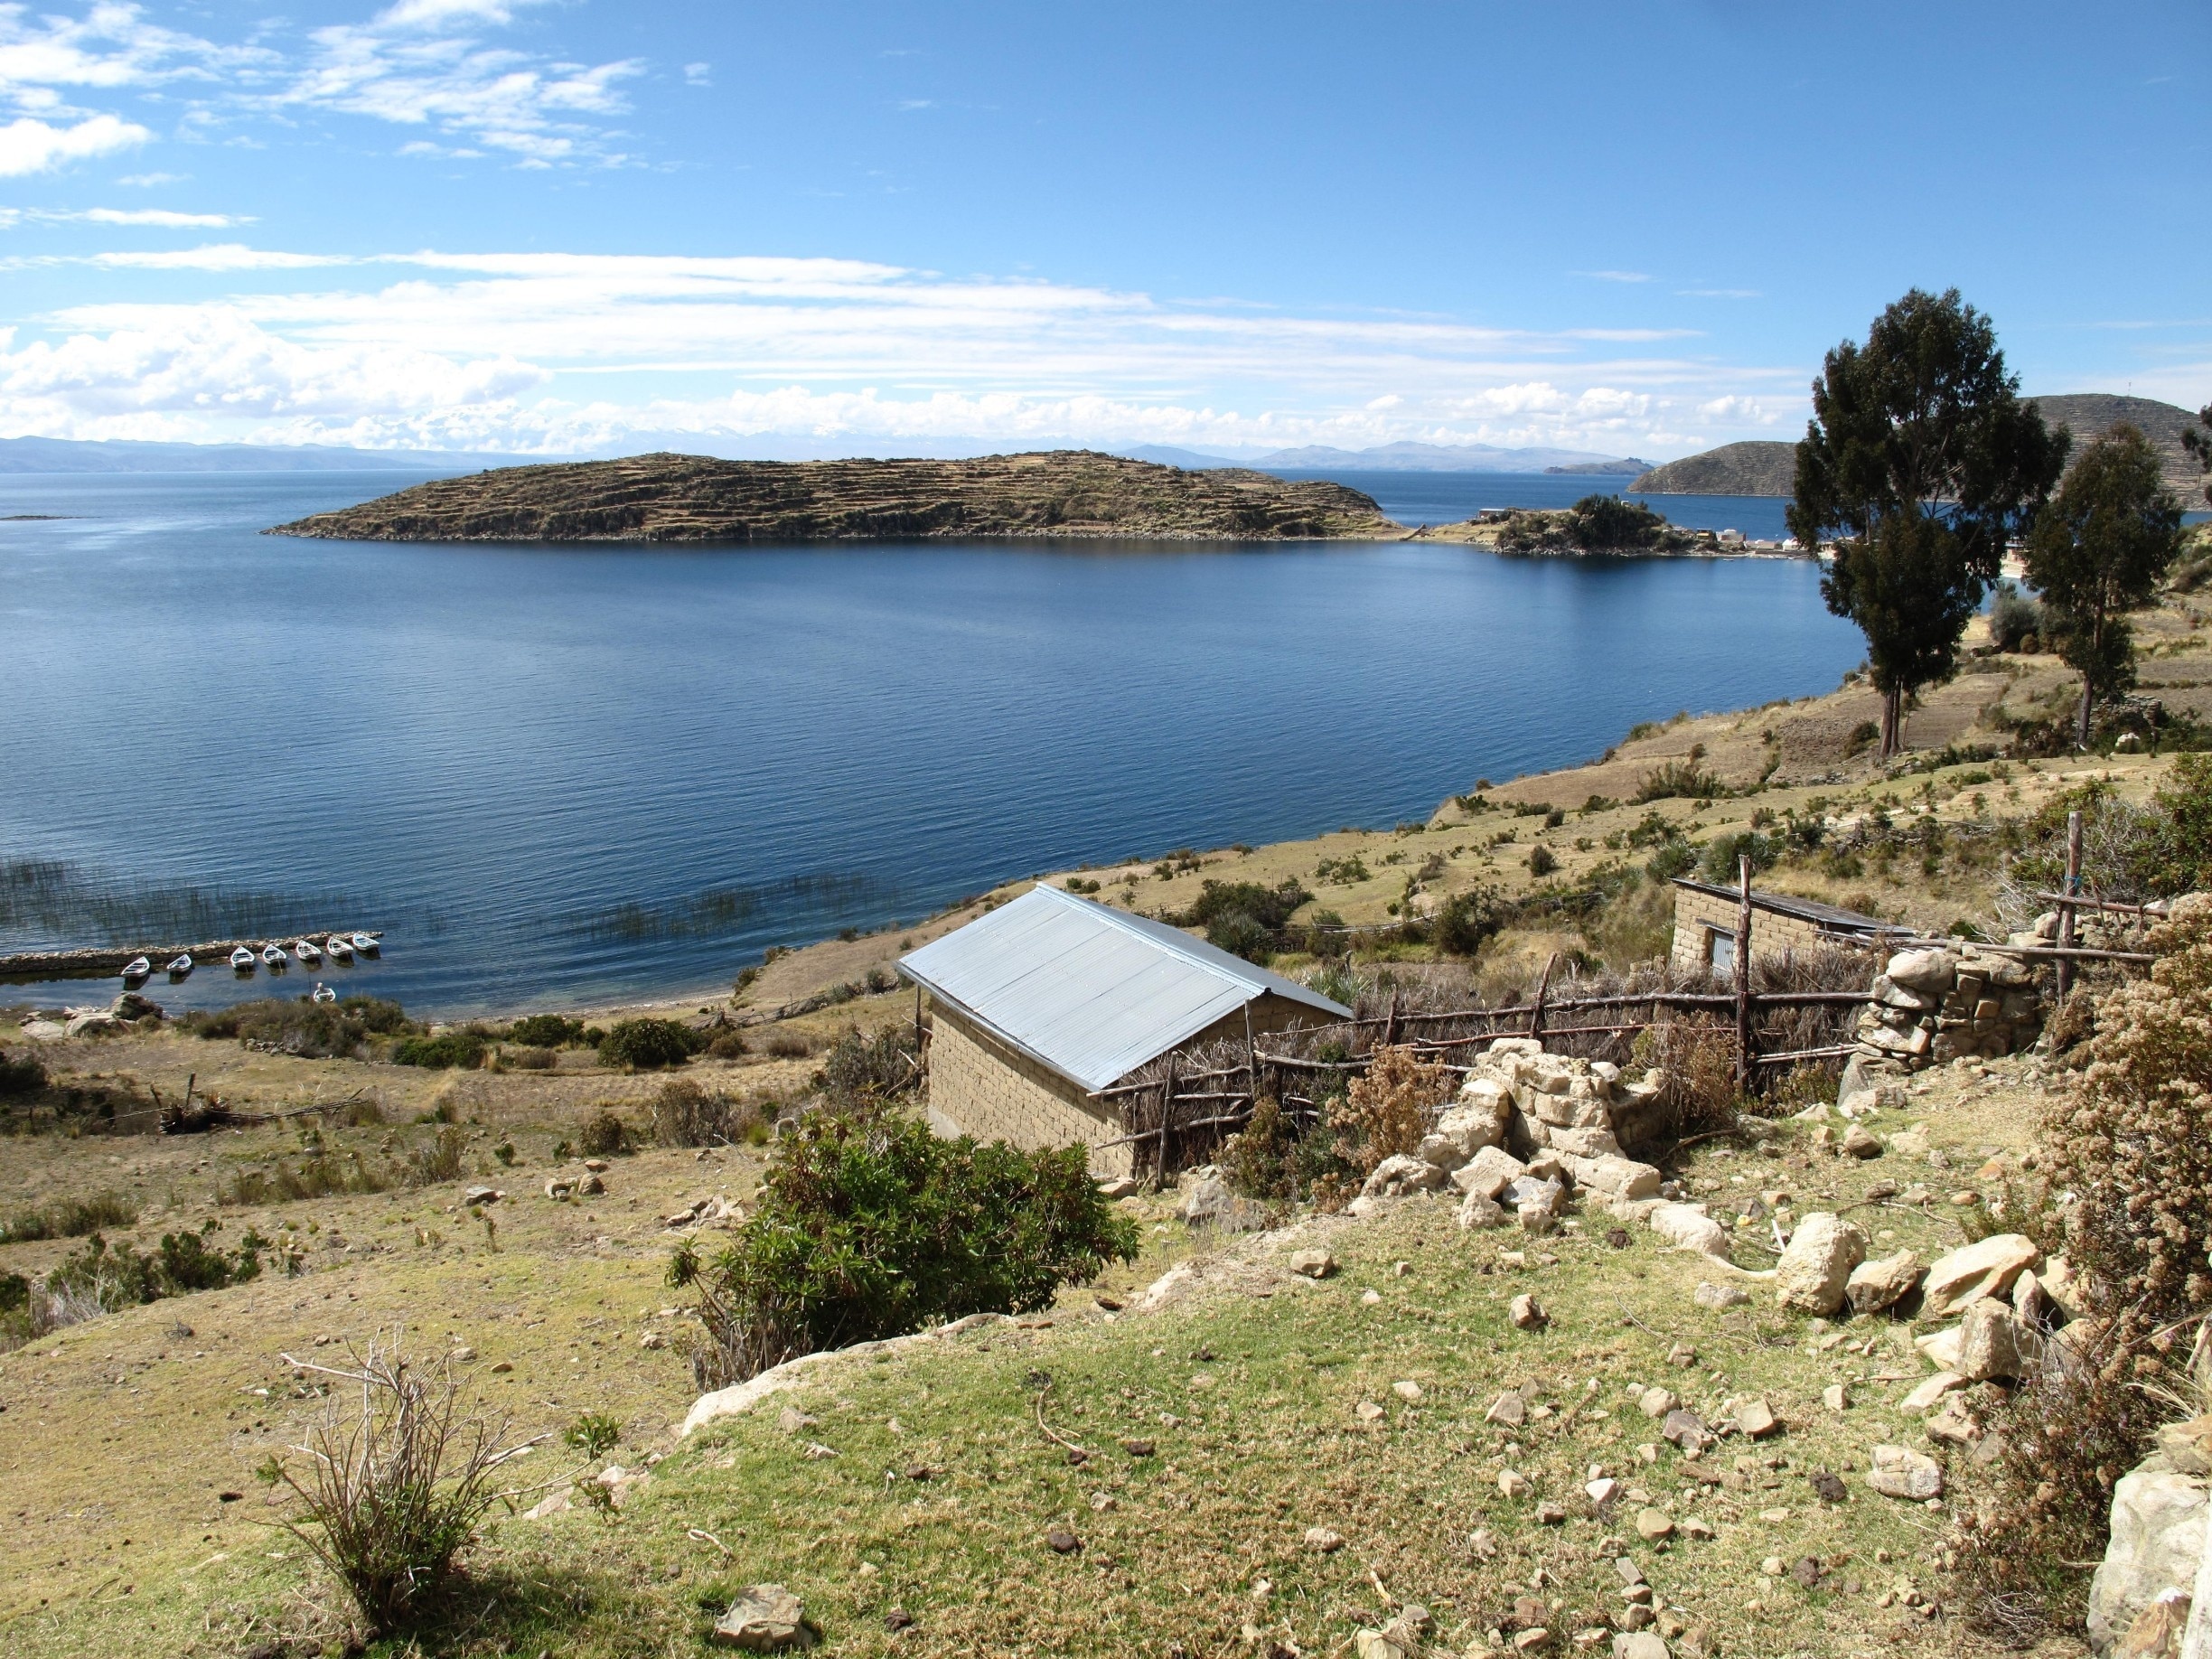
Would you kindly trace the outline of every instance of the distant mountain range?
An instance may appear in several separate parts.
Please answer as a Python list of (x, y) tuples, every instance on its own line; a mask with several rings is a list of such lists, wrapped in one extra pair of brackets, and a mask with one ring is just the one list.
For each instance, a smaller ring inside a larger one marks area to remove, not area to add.
[(92, 473), (397, 471), (451, 473), (517, 464), (517, 456), (421, 451), (370, 451), (324, 445), (260, 445), (119, 441), (87, 441), (21, 436), (0, 440), (0, 474), (42, 473)]
[[(2031, 398), (2048, 425), (2067, 426), (2074, 436), (2076, 448), (2123, 421), (2136, 425), (2160, 451), (2166, 483), (2189, 509), (2203, 509), (2205, 477), (2181, 444), (2181, 434), (2198, 421), (2194, 412), (2161, 401), (2108, 394), (2086, 393)], [(1630, 492), (1788, 497), (1794, 492), (1795, 443), (1748, 440), (1663, 464), (1642, 474), (1629, 486)]]
[(1475, 444), (1445, 445), (1402, 441), (1358, 451), (1319, 445), (1273, 452), (1244, 464), (1259, 469), (1310, 471), (1539, 473), (1547, 471), (1617, 469), (1625, 464), (1620, 459), (1589, 452), (1542, 447), (1519, 448)]

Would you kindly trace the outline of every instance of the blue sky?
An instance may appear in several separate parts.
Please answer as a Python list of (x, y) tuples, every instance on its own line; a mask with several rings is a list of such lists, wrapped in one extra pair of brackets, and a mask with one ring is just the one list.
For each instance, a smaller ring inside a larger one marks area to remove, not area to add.
[(2207, 221), (2212, 16), (2202, 5), (768, 5), (596, 0), (399, 0), (394, 5), (74, 4), (0, 7), (0, 435), (225, 439), (581, 454), (678, 445), (731, 453), (876, 453), (1056, 443), (1172, 444), (1238, 454), (1297, 443), (1490, 442), (1665, 457), (1743, 436), (1796, 436), (1820, 355), (1909, 286), (1957, 286), (1992, 317), (2028, 391), (2132, 390), (2194, 407), (2212, 397)]

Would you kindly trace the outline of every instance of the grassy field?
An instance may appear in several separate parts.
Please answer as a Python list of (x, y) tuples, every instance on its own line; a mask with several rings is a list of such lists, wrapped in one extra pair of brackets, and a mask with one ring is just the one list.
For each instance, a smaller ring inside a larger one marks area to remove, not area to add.
[[(569, 1205), (539, 1196), (558, 1119), (521, 1121), (485, 1101), (468, 1129), (521, 1147), (490, 1230), (462, 1209), (460, 1184), (240, 1211), (206, 1202), (225, 1167), (268, 1158), (270, 1129), (180, 1141), (19, 1142), (47, 1159), (44, 1191), (174, 1194), (140, 1233), (217, 1214), (303, 1240), (307, 1270), (98, 1318), (0, 1358), (0, 1499), (15, 1521), (0, 1545), (9, 1652), (264, 1653), (270, 1638), (335, 1639), (335, 1602), (251, 1471), (324, 1408), (284, 1355), (321, 1359), (396, 1327), (422, 1353), (473, 1350), (464, 1370), (521, 1435), (557, 1430), (592, 1410), (623, 1424), (614, 1462), (651, 1470), (616, 1512), (495, 1519), (442, 1622), (418, 1634), (419, 1652), (692, 1654), (736, 1588), (769, 1579), (794, 1589), (840, 1653), (1248, 1652), (1246, 1626), (1309, 1654), (1343, 1652), (1352, 1633), (1417, 1601), (1436, 1617), (1440, 1651), (1477, 1652), (1533, 1594), (1560, 1650), (1621, 1613), (1623, 1555), (1653, 1584), (1678, 1652), (1774, 1654), (1971, 1651), (1957, 1622), (1898, 1598), (1943, 1598), (1933, 1551), (1944, 1517), (1871, 1494), (1861, 1478), (1873, 1443), (1926, 1443), (1894, 1402), (1925, 1373), (1903, 1325), (1879, 1318), (1825, 1328), (1780, 1311), (1756, 1280), (1748, 1306), (1713, 1312), (1690, 1296), (1716, 1269), (1593, 1213), (1549, 1240), (1458, 1231), (1447, 1205), (1417, 1199), (1366, 1223), (1323, 1218), (1271, 1236), (1191, 1235), (1166, 1199), (1136, 1199), (1145, 1255), (1038, 1318), (818, 1371), (801, 1390), (680, 1442), (673, 1434), (693, 1395), (679, 1345), (646, 1346), (689, 1323), (661, 1279), (670, 1238), (661, 1214), (717, 1191), (743, 1200), (758, 1170), (750, 1155), (655, 1151), (614, 1160), (605, 1196)], [(1883, 1251), (1907, 1243), (1930, 1255), (1964, 1238), (1949, 1195), (2032, 1131), (2035, 1088), (2009, 1063), (1988, 1079), (1946, 1070), (1878, 1131), (1923, 1117), (1944, 1170), (1896, 1153), (1867, 1164), (1833, 1158), (1789, 1123), (1761, 1146), (1695, 1148), (1678, 1166), (1705, 1199), (1845, 1210)], [(1715, 1421), (1736, 1394), (1764, 1394), (1785, 1427), (1686, 1460), (1628, 1393), (1657, 1384)], [(1289, 1251), (1319, 1241), (1343, 1269), (1317, 1284), (1287, 1273)], [(1180, 1261), (1195, 1270), (1162, 1308), (1141, 1310), (1141, 1289)], [(1552, 1317), (1541, 1334), (1514, 1329), (1505, 1305), (1528, 1289)], [(1484, 1421), (1507, 1387), (1537, 1407), (1518, 1431)], [(67, 1244), (0, 1246), (0, 1266), (31, 1269)], [(1926, 1205), (1866, 1196), (1879, 1178), (1933, 1189)], [(530, 1481), (565, 1477), (572, 1454), (548, 1447), (529, 1466)], [(1595, 1468), (1625, 1488), (1601, 1514), (1582, 1490)], [(1672, 1538), (1647, 1542), (1635, 1523), (1646, 1507), (1676, 1523)], [(1823, 1504), (1810, 1476), (1842, 1475), (1846, 1501)], [(1044, 1420), (1093, 1455), (1078, 1465), (1037, 1426)], [(1739, 1260), (1757, 1267), (1763, 1223), (1745, 1226)], [(1302, 1542), (1314, 1525), (1346, 1540), (1326, 1555)], [(1044, 1542), (1057, 1523), (1083, 1546), (1064, 1557)], [(1523, 1500), (1500, 1495), (1508, 1467), (1534, 1483)], [(1821, 1399), (1839, 1381), (1851, 1397), (1840, 1413)], [(786, 1403), (817, 1420), (787, 1433)]]

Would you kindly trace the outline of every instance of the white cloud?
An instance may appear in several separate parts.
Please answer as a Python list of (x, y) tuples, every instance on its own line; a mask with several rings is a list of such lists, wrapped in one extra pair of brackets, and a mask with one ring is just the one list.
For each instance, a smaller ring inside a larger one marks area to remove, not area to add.
[[(642, 61), (625, 60), (588, 66), (482, 44), (465, 31), (471, 24), (501, 25), (511, 22), (517, 5), (503, 0), (402, 0), (363, 24), (333, 25), (312, 32), (312, 60), (276, 100), (281, 105), (330, 109), (405, 127), (433, 127), (448, 140), (506, 154), (526, 166), (622, 159), (607, 147), (605, 124), (586, 118), (619, 116), (628, 108), (619, 84), (643, 72)], [(408, 153), (431, 153), (420, 140), (406, 145)], [(465, 153), (449, 146), (435, 152), (449, 156)]]
[(1708, 287), (1682, 289), (1675, 291), (1679, 296), (1733, 299), (1753, 299), (1763, 297), (1761, 291), (1745, 288)]
[(1649, 274), (1629, 270), (1600, 269), (1574, 272), (1579, 276), (1596, 280), (1626, 284), (1640, 284), (1654, 280)]
[(67, 127), (23, 115), (0, 127), (0, 175), (14, 177), (43, 172), (70, 162), (135, 146), (153, 136), (146, 127), (108, 115), (97, 115)]
[(712, 85), (710, 64), (703, 61), (688, 63), (681, 67), (686, 84), (696, 87), (708, 87)]
[[(198, 422), (203, 436), (235, 436), (248, 417), (302, 440), (565, 452), (623, 446), (637, 436), (698, 434), (701, 442), (792, 431), (843, 441), (1164, 442), (1224, 446), (1422, 441), (1544, 444), (1650, 455), (1657, 434), (1767, 420), (1757, 396), (1794, 398), (1805, 369), (1726, 365), (1671, 350), (1681, 331), (1525, 330), (1473, 326), (1447, 317), (1317, 316), (1045, 281), (956, 277), (858, 259), (432, 251), (359, 257), (290, 252), (231, 242), (15, 263), (73, 263), (108, 273), (105, 291), (44, 319), (0, 364), (0, 429), (69, 433), (117, 422)], [(299, 272), (280, 292), (242, 291), (199, 303), (131, 296), (135, 274)]]
[(185, 181), (188, 175), (164, 172), (151, 172), (120, 177), (115, 182), (120, 186), (137, 188), (151, 188)]
[(96, 208), (76, 212), (56, 213), (41, 216), (118, 226), (140, 226), (173, 229), (229, 227), (254, 221), (248, 217), (215, 213), (196, 213), (155, 209), (125, 210)]
[(29, 7), (19, 4), (0, 5), (0, 93), (22, 99), (31, 89), (61, 87), (108, 89), (147, 87), (183, 78), (205, 78), (217, 68), (260, 59), (267, 55), (252, 49), (222, 48), (201, 38), (152, 24), (138, 5), (98, 0), (79, 19), (42, 14), (33, 20)]

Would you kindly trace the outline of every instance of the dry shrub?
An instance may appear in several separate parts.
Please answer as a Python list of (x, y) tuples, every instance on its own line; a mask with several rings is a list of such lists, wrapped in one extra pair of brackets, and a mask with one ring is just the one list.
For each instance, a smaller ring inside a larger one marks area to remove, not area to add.
[(767, 1055), (778, 1058), (807, 1058), (814, 1052), (814, 1044), (805, 1033), (795, 1031), (776, 1031), (767, 1038), (764, 1046)]
[(499, 1471), (533, 1441), (506, 1445), (510, 1425), (464, 1403), (448, 1360), (427, 1373), (416, 1368), (395, 1344), (371, 1344), (354, 1372), (307, 1367), (343, 1382), (322, 1420), (293, 1451), (306, 1460), (304, 1477), (293, 1466), (273, 1457), (259, 1471), (264, 1482), (286, 1486), (303, 1501), (306, 1519), (282, 1523), (342, 1582), (370, 1637), (405, 1626), (451, 1574), (455, 1558), (503, 1492)]
[(606, 1104), (601, 1104), (586, 1121), (579, 1131), (580, 1145), (584, 1155), (601, 1158), (626, 1155), (634, 1149), (631, 1132), (626, 1123)]
[(500, 1048), (495, 1053), (495, 1069), (522, 1072), (551, 1071), (558, 1066), (558, 1052), (548, 1047), (515, 1046)]
[(2057, 1101), (2043, 1129), (2049, 1152), (2047, 1195), (2029, 1223), (2047, 1250), (2065, 1252), (2082, 1285), (2083, 1317), (2066, 1330), (2067, 1364), (2044, 1364), (1992, 1416), (2005, 1450), (1982, 1481), (1962, 1555), (1980, 1619), (2001, 1634), (2025, 1640), (2044, 1626), (2077, 1623), (2087, 1580), (2067, 1562), (2097, 1559), (2106, 1544), (2112, 1486), (2144, 1456), (2160, 1422), (2176, 1414), (2189, 1352), (2212, 1291), (2212, 902), (2198, 900), (2150, 936), (2159, 960), (2148, 979), (2110, 989), (2097, 1004), (2085, 1071), (2070, 1095)]
[(1726, 1127), (1736, 1120), (1739, 1101), (1735, 1075), (1735, 1039), (1732, 1026), (1716, 1018), (1696, 1016), (1662, 1022), (1636, 1035), (1628, 1070), (1637, 1073), (1656, 1068), (1662, 1075), (1662, 1089), (1657, 1102), (1659, 1136), (1675, 1138)]
[(1351, 1083), (1342, 1111), (1335, 1115), (1339, 1155), (1363, 1175), (1371, 1172), (1388, 1157), (1414, 1152), (1458, 1087), (1457, 1075), (1440, 1064), (1423, 1062), (1411, 1047), (1398, 1046), (1378, 1050), (1368, 1070)]
[(765, 1139), (765, 1124), (758, 1103), (710, 1092), (688, 1077), (666, 1082), (651, 1102), (654, 1141), (664, 1147), (698, 1147), (757, 1142)]

